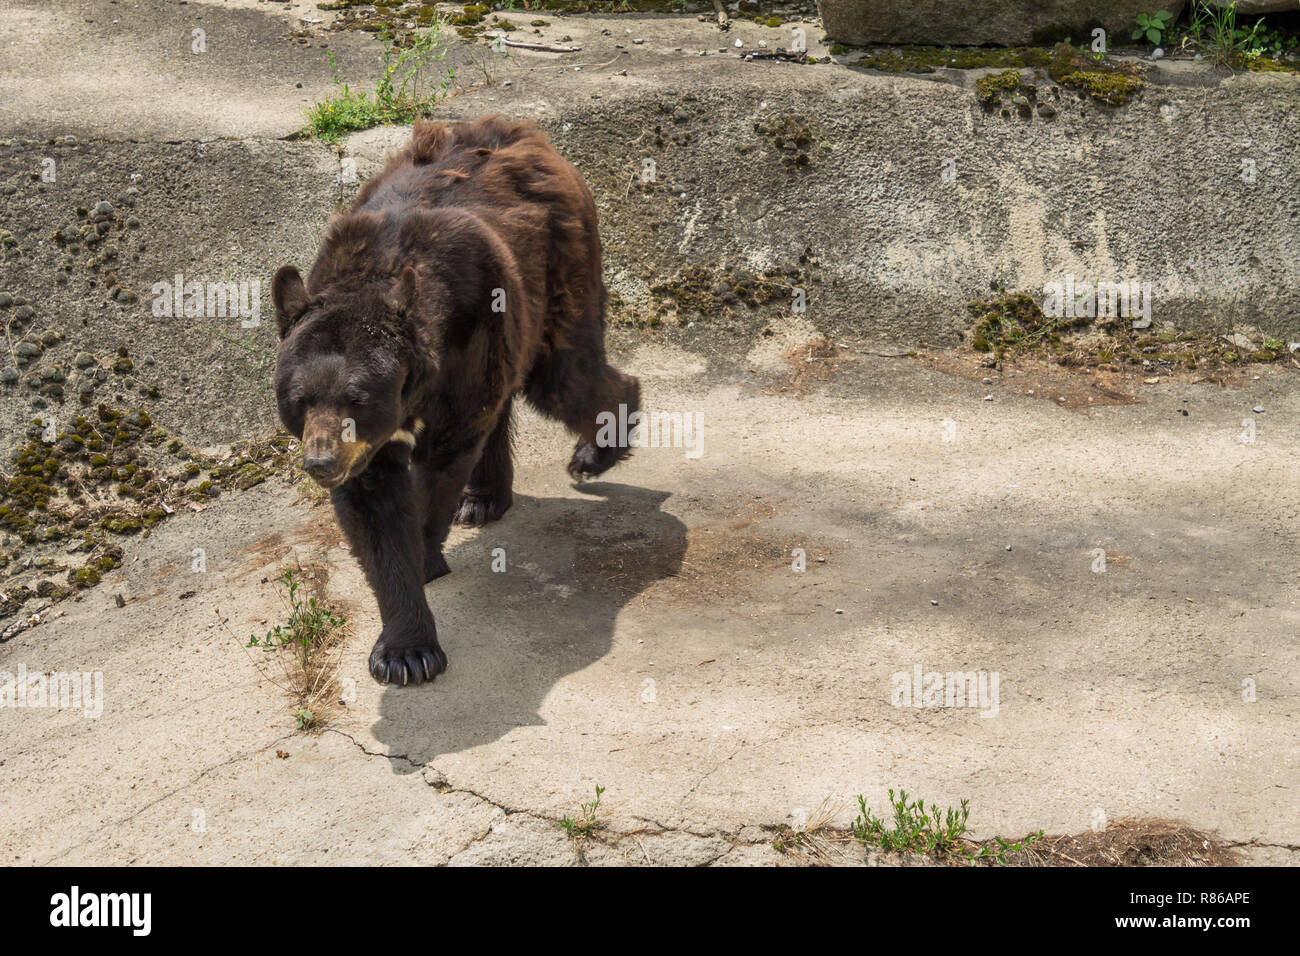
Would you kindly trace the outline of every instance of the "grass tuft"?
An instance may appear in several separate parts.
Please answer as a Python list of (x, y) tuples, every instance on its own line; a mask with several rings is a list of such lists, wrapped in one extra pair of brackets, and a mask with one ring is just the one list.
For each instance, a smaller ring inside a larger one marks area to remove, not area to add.
[[(413, 32), (400, 43), (386, 32), (379, 34), (385, 46), (381, 57), (382, 72), (373, 93), (353, 89), (335, 74), (336, 93), (325, 100), (317, 102), (307, 109), (308, 131), (313, 135), (330, 143), (348, 133), (387, 124), (408, 123), (431, 115), (438, 102), (448, 94), (454, 79), (454, 71), (451, 67), (435, 76), (435, 65), (445, 57), (448, 48), (442, 43), (442, 20), (435, 20), (425, 33)], [(334, 68), (334, 57), (330, 52), (330, 65)]]

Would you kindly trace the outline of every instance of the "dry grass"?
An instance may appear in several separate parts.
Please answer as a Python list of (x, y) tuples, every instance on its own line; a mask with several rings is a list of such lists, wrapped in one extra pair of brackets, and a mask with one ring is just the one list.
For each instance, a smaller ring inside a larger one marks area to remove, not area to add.
[(1105, 830), (1074, 835), (1049, 835), (1021, 851), (1007, 855), (1007, 864), (1023, 866), (1071, 866), (1075, 867), (1138, 866), (1179, 866), (1200, 867), (1237, 865), (1240, 861), (1231, 849), (1204, 832), (1172, 821), (1153, 819), (1149, 820), (1120, 820), (1110, 823)]
[(850, 831), (830, 826), (831, 822), (839, 811), (844, 808), (844, 804), (832, 797), (826, 797), (809, 815), (805, 824), (799, 827), (782, 827), (776, 834), (773, 845), (776, 850), (789, 858), (794, 863), (801, 865), (822, 866), (842, 862), (855, 845), (855, 841)]

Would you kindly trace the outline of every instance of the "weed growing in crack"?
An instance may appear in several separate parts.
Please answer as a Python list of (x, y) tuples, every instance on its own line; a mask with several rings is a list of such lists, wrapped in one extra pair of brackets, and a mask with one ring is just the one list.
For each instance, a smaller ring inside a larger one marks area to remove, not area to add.
[(580, 804), (580, 814), (576, 819), (566, 814), (561, 820), (560, 825), (568, 834), (571, 839), (575, 840), (592, 836), (595, 832), (605, 825), (597, 817), (602, 795), (606, 789), (598, 785), (595, 790), (595, 799), (590, 802)]
[[(340, 696), (337, 670), (346, 628), (346, 619), (333, 611), (317, 595), (306, 595), (303, 568), (284, 568), (275, 581), (286, 589), (289, 614), (287, 622), (273, 627), (262, 637), (251, 635), (245, 647), (262, 649), (265, 656), (255, 664), (264, 677), (294, 698), (296, 730), (306, 730), (324, 726), (324, 718)], [(283, 674), (279, 681), (269, 675), (268, 666), (272, 658), (280, 664)]]
[(923, 800), (909, 800), (907, 793), (900, 790), (896, 798), (894, 790), (890, 788), (889, 797), (894, 813), (892, 822), (875, 816), (867, 806), (863, 796), (858, 797), (860, 813), (851, 825), (851, 833), (863, 845), (874, 845), (891, 852), (920, 854), (942, 859), (962, 859), (971, 864), (984, 863), (1007, 864), (1006, 854), (1019, 852), (1044, 838), (1041, 830), (1013, 843), (997, 837), (983, 843), (972, 841), (966, 835), (966, 822), (969, 816), (969, 800), (962, 800), (959, 808), (942, 809), (932, 804), (928, 810)]
[(890, 789), (889, 796), (894, 812), (892, 826), (884, 819), (875, 816), (867, 806), (863, 796), (858, 797), (860, 814), (851, 825), (852, 834), (863, 844), (875, 844), (888, 851), (943, 856), (959, 850), (966, 831), (966, 822), (969, 812), (967, 799), (962, 801), (960, 809), (948, 808), (945, 814), (933, 805), (928, 811), (923, 800), (909, 801), (905, 791), (900, 791), (896, 799), (894, 790)]

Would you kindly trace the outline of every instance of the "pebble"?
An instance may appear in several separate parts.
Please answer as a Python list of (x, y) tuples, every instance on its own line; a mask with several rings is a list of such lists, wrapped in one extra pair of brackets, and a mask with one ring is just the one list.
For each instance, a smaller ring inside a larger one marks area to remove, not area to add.
[(938, 600), (933, 599), (932, 598), (930, 602), (932, 606), (938, 606), (939, 603)]
[(74, 359), (74, 364), (80, 368), (85, 368), (94, 364), (95, 361), (94, 356), (87, 352), (83, 351), (77, 354)]
[(1161, 47), (1156, 47), (1152, 53), (1152, 59), (1162, 59), (1165, 55), (1165, 50)]
[(1005, 546), (1005, 551), (1009, 552), (1013, 550), (1012, 545), (1009, 544)]
[(992, 379), (987, 377), (982, 379), (982, 384), (987, 386), (992, 384)]
[(11, 366), (0, 370), (0, 382), (9, 383), (16, 382), (20, 377), (17, 369)]
[(994, 397), (992, 394), (990, 394), (985, 396), (983, 400), (986, 401), (993, 401)]
[(93, 211), (95, 215), (109, 216), (110, 218), (114, 213), (114, 207), (107, 201), (100, 201), (94, 206)]
[(1257, 414), (1262, 414), (1265, 410), (1263, 406), (1258, 405), (1253, 408), (1253, 412)]

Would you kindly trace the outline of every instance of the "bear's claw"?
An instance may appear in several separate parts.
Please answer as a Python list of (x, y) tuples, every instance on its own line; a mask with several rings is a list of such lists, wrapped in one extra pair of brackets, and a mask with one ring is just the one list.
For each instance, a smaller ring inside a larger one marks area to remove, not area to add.
[(377, 643), (370, 656), (369, 668), (373, 677), (380, 683), (391, 683), (405, 686), (431, 682), (447, 668), (447, 657), (437, 643), (432, 646), (383, 648)]
[(510, 496), (466, 492), (461, 499), (455, 518), (456, 523), (469, 526), (481, 526), (490, 521), (497, 520), (511, 507), (512, 501)]
[(629, 457), (632, 451), (628, 447), (592, 445), (585, 440), (579, 440), (574, 449), (572, 457), (567, 467), (568, 474), (576, 481), (598, 476), (611, 468), (620, 461)]

